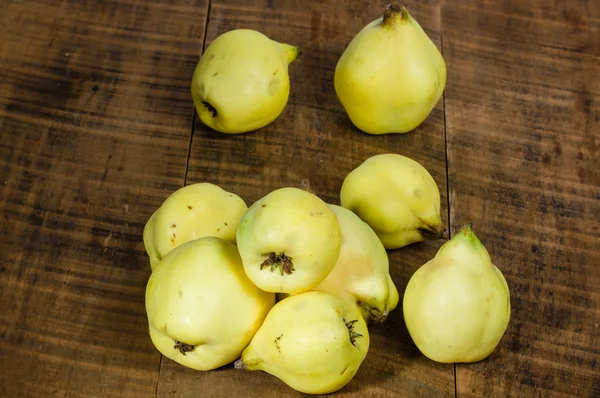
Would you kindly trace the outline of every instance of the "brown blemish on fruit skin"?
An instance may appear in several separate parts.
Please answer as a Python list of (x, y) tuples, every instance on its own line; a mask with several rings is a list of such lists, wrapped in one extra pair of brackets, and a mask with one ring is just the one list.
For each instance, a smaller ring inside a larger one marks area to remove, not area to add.
[(192, 206), (188, 205), (187, 204), (187, 208), (190, 210), (192, 210)]
[[(170, 239), (173, 246), (174, 248), (176, 245), (175, 241), (176, 239), (176, 234), (175, 230), (173, 230), (171, 231), (172, 235), (171, 239)], [(172, 223), (170, 227), (170, 228), (174, 229), (176, 228), (176, 224), (174, 223)]]
[(279, 353), (281, 353), (280, 343), (279, 345), (280, 340), (283, 335), (282, 333), (281, 335), (276, 338), (275, 337), (274, 344)]

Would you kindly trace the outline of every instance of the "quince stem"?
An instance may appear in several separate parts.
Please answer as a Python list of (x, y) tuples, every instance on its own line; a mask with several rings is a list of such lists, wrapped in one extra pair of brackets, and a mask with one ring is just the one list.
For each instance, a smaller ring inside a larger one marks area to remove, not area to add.
[(471, 234), (473, 234), (472, 223), (467, 223), (460, 228), (459, 233), (462, 233), (466, 235)]
[(475, 247), (481, 249), (482, 247), (485, 251), (485, 248), (475, 233), (473, 229), (472, 223), (467, 223), (460, 228), (458, 234), (454, 237), (465, 239), (469, 242)]
[(393, 2), (386, 7), (381, 25), (382, 27), (391, 28), (395, 22), (400, 22), (405, 21), (409, 19), (409, 14), (405, 6), (404, 1), (399, 2)]
[(379, 309), (366, 303), (359, 301), (358, 300), (357, 304), (360, 308), (368, 314), (366, 318), (370, 321), (376, 323), (381, 323), (385, 321), (388, 315), (388, 311), (382, 311)]
[(234, 368), (237, 369), (246, 369), (246, 367), (242, 359), (240, 358), (234, 362)]
[(286, 55), (288, 65), (292, 63), (294, 61), (301, 55), (302, 55), (302, 51), (300, 47), (298, 46), (291, 45), (286, 43), (279, 43), (283, 48), (284, 51)]
[(448, 238), (448, 234), (446, 229), (441, 225), (431, 225), (423, 221), (423, 226), (418, 228), (418, 232), (425, 238), (429, 240), (446, 239)]

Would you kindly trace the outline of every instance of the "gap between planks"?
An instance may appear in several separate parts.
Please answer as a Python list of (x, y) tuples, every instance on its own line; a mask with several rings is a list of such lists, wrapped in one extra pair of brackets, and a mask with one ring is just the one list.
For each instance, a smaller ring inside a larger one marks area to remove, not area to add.
[[(446, 90), (444, 89), (442, 96), (443, 119), (444, 141), (446, 172), (446, 196), (447, 202), (448, 240), (452, 238), (451, 211), (450, 199), (449, 174), (448, 147), (447, 139), (446, 96)], [(440, 49), (443, 58), (444, 52), (443, 25), (443, 12), (444, 2), (440, 0), (439, 5), (440, 8), (439, 13), (440, 41)], [(458, 398), (457, 389), (457, 370), (456, 363), (453, 364), (454, 388), (454, 397)]]
[[(184, 176), (183, 186), (187, 185), (188, 174), (191, 154), (193, 141), (193, 137), (195, 132), (195, 120), (197, 113), (194, 105), (192, 113), (190, 130), (190, 134), (188, 150), (188, 154), (186, 162), (186, 166)], [(202, 42), (201, 50), (199, 56), (203, 55), (206, 45), (206, 41), (210, 19), (211, 7), (212, 3), (211, 0), (208, 0), (206, 16), (204, 34)]]
[[(182, 187), (187, 185), (187, 180), (192, 147), (194, 133), (195, 131), (195, 120), (197, 113), (194, 105), (192, 109), (192, 114), (190, 124), (190, 133), (188, 145), (188, 151), (184, 176)], [(204, 32), (199, 56), (201, 56), (205, 48), (206, 40), (210, 18), (211, 6), (212, 4), (210, 0), (208, 0)], [(158, 397), (158, 393), (159, 389), (162, 366), (163, 366), (164, 355), (160, 354), (160, 358), (156, 383), (155, 393), (155, 397)]]

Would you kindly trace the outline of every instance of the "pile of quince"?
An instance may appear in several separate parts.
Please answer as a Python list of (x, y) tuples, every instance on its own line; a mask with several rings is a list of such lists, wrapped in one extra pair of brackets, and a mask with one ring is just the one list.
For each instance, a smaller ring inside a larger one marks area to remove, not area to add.
[[(440, 213), (440, 192), (430, 173), (417, 161), (398, 154), (386, 153), (369, 157), (346, 175), (339, 193), (339, 205), (325, 202), (304, 183), (302, 187), (284, 186), (269, 192), (249, 206), (242, 197), (211, 182), (194, 183), (172, 192), (148, 220), (142, 236), (152, 270), (146, 289), (146, 308), (152, 342), (163, 355), (191, 369), (209, 371), (235, 362), (235, 368), (268, 372), (299, 392), (314, 394), (335, 392), (350, 382), (366, 358), (370, 346), (369, 325), (383, 322), (399, 303), (399, 292), (389, 272), (388, 250), (395, 250), (426, 239), (447, 239)], [(443, 244), (435, 256), (413, 274), (403, 294), (403, 316), (412, 340), (424, 355), (437, 362), (475, 362), (489, 356), (505, 333), (510, 317), (509, 291), (506, 281), (469, 225), (464, 225), (454, 237)], [(335, 68), (335, 91), (354, 125), (369, 134), (405, 133), (415, 128), (429, 115), (444, 89), (446, 75), (442, 55), (405, 8), (392, 3), (381, 18), (370, 23), (352, 40)], [(298, 47), (279, 43), (254, 30), (233, 30), (218, 37), (202, 55), (193, 78), (192, 95), (201, 121), (222, 133), (242, 133), (261, 128), (276, 119), (286, 106), (289, 90), (288, 65), (301, 53)]]
[[(235, 367), (268, 372), (298, 391), (316, 394), (337, 391), (352, 379), (365, 359), (370, 345), (368, 324), (383, 322), (399, 302), (399, 293), (390, 275), (387, 252), (422, 240), (443, 238), (445, 234), (440, 215), (440, 196), (436, 183), (426, 169), (413, 159), (396, 154), (381, 154), (368, 158), (345, 177), (340, 193), (341, 206), (325, 202), (307, 187), (284, 187), (271, 191), (248, 207), (241, 197), (209, 182), (191, 184), (173, 192), (151, 216), (144, 229), (144, 243), (152, 269), (146, 292), (146, 304), (151, 340), (161, 353), (178, 363), (197, 370), (212, 370), (235, 361)], [(411, 279), (404, 294), (404, 315), (407, 327), (415, 343), (426, 356), (439, 362), (476, 361), (488, 356), (502, 337), (511, 313), (506, 282), (469, 226), (442, 245), (436, 256), (417, 271)]]

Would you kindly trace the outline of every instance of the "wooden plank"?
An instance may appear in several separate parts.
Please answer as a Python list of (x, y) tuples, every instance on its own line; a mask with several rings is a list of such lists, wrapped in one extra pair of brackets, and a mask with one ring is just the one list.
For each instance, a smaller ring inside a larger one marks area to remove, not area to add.
[(142, 230), (149, 215), (171, 191), (183, 185), (188, 153), (192, 116), (189, 86), (199, 43), (203, 39), (208, 2), (203, 0), (67, 2), (27, 1), (2, 3), (0, 10), (0, 242), (3, 254), (0, 264), (0, 397), (80, 396), (155, 397), (160, 357), (149, 339), (144, 303), (145, 284), (151, 270), (142, 245)]
[(600, 85), (597, 78), (599, 74), (600, 10), (598, 2), (546, 2), (533, 0), (516, 2), (481, 3), (474, 1), (448, 2), (443, 5), (444, 54), (449, 70), (446, 104), (451, 223), (453, 231), (470, 220), (497, 265), (506, 276), (511, 290), (512, 318), (505, 336), (496, 351), (487, 359), (479, 363), (457, 365), (457, 391), (459, 396), (600, 396), (600, 267), (600, 230), (600, 167), (598, 145), (600, 141)]
[[(285, 186), (300, 186), (302, 179), (309, 179), (314, 192), (328, 202), (339, 204), (339, 192), (344, 176), (369, 156), (386, 152), (400, 153), (414, 158), (430, 170), (441, 191), (444, 221), (447, 211), (445, 156), (442, 102), (438, 105), (426, 122), (414, 132), (406, 135), (372, 136), (360, 132), (352, 126), (337, 99), (333, 87), (334, 68), (339, 57), (351, 39), (366, 24), (382, 15), (384, 5), (374, 6), (368, 1), (304, 2), (290, 0), (272, 1), (211, 1), (206, 45), (210, 44), (218, 35), (235, 28), (249, 28), (259, 30), (275, 40), (301, 46), (303, 53), (290, 67), (291, 93), (286, 109), (276, 121), (259, 131), (234, 136), (221, 134), (208, 129), (196, 120), (189, 165), (187, 183), (209, 181), (240, 195), (250, 204), (274, 189)], [(454, 391), (453, 366), (433, 363), (419, 354), (406, 331), (400, 306), (389, 317), (385, 324), (371, 327), (372, 346), (366, 360), (356, 376), (338, 395), (359, 397), (436, 396), (451, 396)], [(196, 396), (200, 391), (213, 397), (269, 397), (300, 396), (277, 379), (262, 372), (249, 373), (227, 366), (217, 371), (201, 373), (188, 370), (165, 358), (162, 363), (158, 396)], [(434, 255), (441, 242), (427, 242), (390, 253), (391, 273), (401, 295), (409, 278), (416, 269)], [(440, 12), (438, 1), (413, 2), (410, 11), (440, 47)]]

